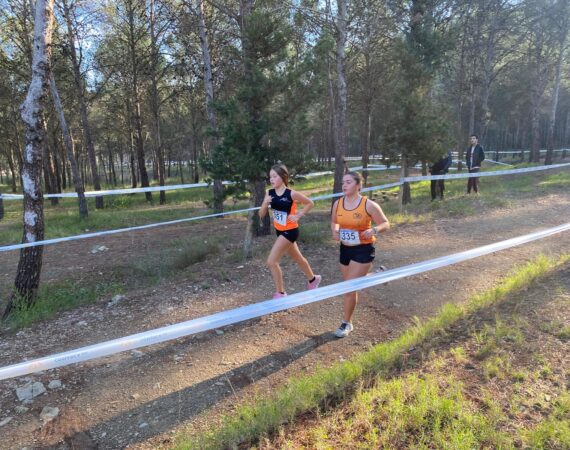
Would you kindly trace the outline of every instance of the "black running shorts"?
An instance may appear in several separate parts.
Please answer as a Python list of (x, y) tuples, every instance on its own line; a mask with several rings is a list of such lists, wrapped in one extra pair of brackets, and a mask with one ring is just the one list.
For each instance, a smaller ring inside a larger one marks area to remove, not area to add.
[(292, 243), (295, 243), (299, 236), (299, 228), (296, 228), (292, 229), (283, 231), (277, 230), (276, 231), (277, 236), (282, 236)]
[(375, 248), (373, 244), (364, 244), (353, 246), (347, 246), (341, 243), (340, 248), (340, 264), (347, 266), (351, 260), (363, 264), (370, 263), (374, 260), (375, 256)]

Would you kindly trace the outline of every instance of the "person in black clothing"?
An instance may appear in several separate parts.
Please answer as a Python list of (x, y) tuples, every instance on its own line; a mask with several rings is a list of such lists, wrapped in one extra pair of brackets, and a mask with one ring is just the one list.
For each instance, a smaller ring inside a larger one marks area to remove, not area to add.
[[(466, 155), (466, 163), (470, 174), (479, 172), (481, 164), (485, 158), (485, 154), (482, 147), (478, 142), (478, 135), (471, 135), (470, 140), (471, 146), (467, 148)], [(469, 177), (468, 180), (467, 189), (467, 193), (470, 194), (472, 189), (476, 193), (478, 193), (478, 177)]]
[[(429, 167), (430, 175), (443, 175), (447, 173), (452, 163), (452, 155), (450, 150), (446, 155), (442, 157)], [(443, 201), (445, 188), (444, 181), (446, 181), (442, 179), (440, 180), (431, 180), (431, 198), (433, 202), (438, 195)]]

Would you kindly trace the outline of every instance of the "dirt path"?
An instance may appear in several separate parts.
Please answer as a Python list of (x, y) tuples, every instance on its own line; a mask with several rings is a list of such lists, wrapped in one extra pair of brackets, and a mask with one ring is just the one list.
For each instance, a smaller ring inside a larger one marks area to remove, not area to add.
[[(340, 321), (341, 299), (335, 298), (284, 313), (169, 343), (19, 379), (0, 382), (0, 422), (5, 416), (14, 418), (1, 428), (0, 448), (88, 448), (91, 444), (101, 449), (132, 448), (149, 449), (168, 442), (173, 432), (191, 423), (199, 427), (218, 412), (231, 410), (235, 403), (258, 392), (268, 392), (289, 376), (310, 371), (319, 365), (327, 365), (400, 333), (414, 316), (424, 317), (434, 314), (442, 303), (463, 301), (474, 293), (490, 287), (513, 266), (532, 259), (539, 252), (558, 254), (570, 248), (570, 233), (565, 233), (524, 246), (365, 291), (355, 319), (356, 330), (349, 338), (337, 341), (330, 334)], [(11, 335), (4, 334), (0, 343), (1, 365), (98, 342), (266, 299), (272, 292), (271, 278), (260, 257), (245, 264), (231, 263), (223, 253), (194, 268), (193, 283), (178, 276), (152, 288), (129, 292), (126, 299), (112, 308), (107, 307), (106, 301), (63, 314), (58, 318)], [(436, 220), (429, 223), (401, 226), (382, 236), (377, 247), (377, 261), (390, 267), (396, 267), (505, 239), (563, 223), (570, 217), (570, 194), (558, 193), (475, 217)], [(327, 284), (340, 281), (337, 246), (329, 243), (317, 246), (305, 245), (302, 250)], [(71, 270), (80, 260), (61, 262), (61, 253), (82, 255), (82, 266), (96, 272), (108, 262), (108, 255), (88, 255), (89, 249), (76, 242), (49, 250), (47, 257), (54, 265), (52, 270)], [(27, 412), (16, 413), (15, 389), (30, 380), (41, 381), (46, 385), (53, 379), (61, 380), (64, 386), (36, 398)], [(103, 242), (115, 252), (126, 253), (156, 238), (158, 231), (147, 234), (116, 237)], [(297, 268), (286, 262), (284, 266), (289, 293), (302, 290), (304, 283)], [(43, 428), (38, 416), (44, 406), (57, 406), (61, 410), (57, 419)], [(243, 228), (240, 219), (223, 221), (228, 240), (238, 239)], [(185, 233), (187, 229), (181, 227), (160, 231), (166, 240)], [(213, 221), (192, 229), (211, 235)], [(262, 250), (271, 244), (273, 237), (266, 237), (259, 244)], [(79, 432), (72, 440), (64, 438)]]

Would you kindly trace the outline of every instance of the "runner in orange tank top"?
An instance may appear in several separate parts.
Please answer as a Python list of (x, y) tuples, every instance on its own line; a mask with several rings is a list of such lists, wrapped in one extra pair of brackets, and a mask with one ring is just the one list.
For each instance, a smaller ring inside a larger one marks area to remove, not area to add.
[[(299, 219), (309, 212), (314, 205), (312, 200), (300, 193), (288, 188), (289, 173), (285, 165), (274, 165), (270, 171), (269, 176), (272, 189), (268, 190), (259, 212), (260, 217), (264, 218), (271, 206), (273, 214), (273, 223), (276, 230), (277, 238), (267, 259), (267, 265), (271, 272), (276, 288), (273, 298), (279, 298), (287, 295), (284, 286), (283, 275), (279, 263), (282, 257), (286, 253), (297, 263), (307, 278), (307, 289), (314, 289), (318, 287), (321, 281), (321, 276), (314, 274), (308, 262), (301, 253), (296, 242), (299, 235)], [(297, 213), (297, 202), (305, 206), (301, 211)]]
[[(376, 239), (375, 234), (389, 229), (390, 225), (380, 206), (377, 203), (359, 194), (362, 186), (362, 176), (357, 172), (349, 172), (344, 175), (342, 185), (344, 196), (335, 202), (332, 207), (331, 228), (334, 240), (340, 241), (340, 264), (343, 280), (349, 280), (365, 276), (368, 272), (375, 257), (374, 243)], [(347, 336), (353, 330), (352, 317), (358, 300), (357, 292), (351, 292), (344, 295), (343, 320), (339, 328), (335, 331), (335, 335), (340, 338)], [(376, 222), (376, 226), (372, 226), (372, 222)]]

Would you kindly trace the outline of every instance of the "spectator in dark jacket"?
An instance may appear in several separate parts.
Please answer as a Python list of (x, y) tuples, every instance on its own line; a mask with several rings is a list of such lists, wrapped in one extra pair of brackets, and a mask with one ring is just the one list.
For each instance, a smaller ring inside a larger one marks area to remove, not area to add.
[[(481, 165), (485, 158), (485, 154), (482, 147), (478, 142), (478, 135), (471, 135), (470, 140), (471, 146), (467, 148), (466, 155), (466, 163), (470, 174), (471, 173), (476, 173), (480, 171)], [(470, 194), (472, 189), (476, 193), (478, 193), (478, 177), (469, 177), (468, 180), (467, 189), (467, 193)]]
[[(452, 163), (452, 156), (450, 150), (446, 155), (442, 157), (429, 167), (430, 175), (443, 175), (447, 173)], [(433, 202), (438, 195), (443, 201), (445, 187), (444, 182), (446, 180), (440, 179), (442, 180), (431, 180), (431, 198)]]

